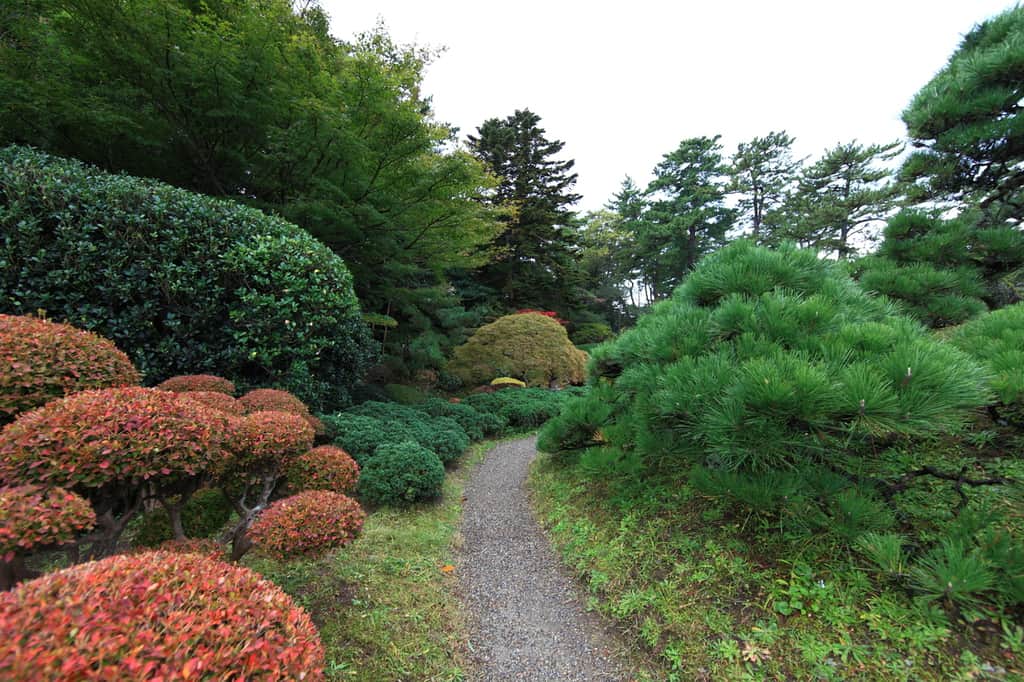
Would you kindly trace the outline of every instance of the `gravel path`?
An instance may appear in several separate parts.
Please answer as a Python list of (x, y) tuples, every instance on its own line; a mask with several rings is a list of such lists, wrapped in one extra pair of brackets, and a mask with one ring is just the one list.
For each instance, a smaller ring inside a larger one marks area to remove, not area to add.
[(459, 560), (462, 598), (471, 616), (470, 649), (478, 668), (473, 679), (483, 682), (513, 680), (547, 682), (617, 681), (630, 679), (610, 658), (611, 639), (602, 629), (596, 618), (583, 610), (573, 582), (565, 574), (549, 542), (535, 520), (528, 505), (525, 484), (529, 464), (536, 454), (535, 437), (498, 444), (477, 467), (466, 487), (462, 528), (463, 543)]

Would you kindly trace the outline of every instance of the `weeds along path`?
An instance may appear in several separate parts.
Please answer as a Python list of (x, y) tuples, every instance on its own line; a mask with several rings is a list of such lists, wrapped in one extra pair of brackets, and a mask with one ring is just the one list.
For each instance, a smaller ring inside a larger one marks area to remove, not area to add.
[(498, 444), (477, 467), (466, 487), (462, 527), (463, 543), (459, 559), (460, 591), (470, 619), (470, 653), (477, 667), (472, 679), (479, 682), (506, 681), (616, 681), (630, 679), (610, 656), (612, 642), (595, 617), (584, 610), (572, 580), (566, 576), (555, 553), (530, 511), (525, 484), (530, 461), (536, 456), (535, 437)]

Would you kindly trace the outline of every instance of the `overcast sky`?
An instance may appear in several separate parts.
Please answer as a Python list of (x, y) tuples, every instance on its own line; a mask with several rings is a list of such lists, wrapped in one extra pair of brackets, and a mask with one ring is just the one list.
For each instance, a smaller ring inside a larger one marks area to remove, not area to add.
[(609, 3), (558, 0), (503, 2), (480, 0), (322, 0), (336, 37), (346, 39), (383, 19), (393, 39), (447, 49), (427, 70), (423, 92), (432, 96), (437, 119), (459, 126), (463, 138), (489, 117), (505, 117), (525, 107), (540, 115), (548, 138), (565, 141), (564, 158), (575, 158), (581, 211), (600, 208), (616, 190), (627, 173), (645, 185), (653, 167), (685, 137), (720, 134), (728, 156), (741, 141), (782, 128), (795, 137), (797, 155), (816, 157), (826, 148), (855, 139), (867, 144), (901, 139), (906, 132), (899, 115), (910, 99), (943, 65), (972, 25), (1017, 4), (1009, 0), (920, 0), (700, 1), (637, 0)]

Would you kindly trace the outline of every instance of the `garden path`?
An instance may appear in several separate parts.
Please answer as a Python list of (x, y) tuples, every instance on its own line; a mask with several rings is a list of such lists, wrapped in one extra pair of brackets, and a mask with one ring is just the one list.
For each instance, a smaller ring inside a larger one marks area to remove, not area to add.
[(573, 582), (565, 573), (549, 541), (530, 512), (525, 484), (529, 466), (536, 454), (535, 437), (499, 443), (476, 468), (466, 486), (462, 527), (463, 540), (458, 567), (461, 595), (471, 620), (470, 649), (477, 669), (470, 679), (482, 682), (515, 680), (552, 682), (617, 681), (631, 678), (611, 656), (614, 638), (602, 628), (599, 618), (585, 611)]

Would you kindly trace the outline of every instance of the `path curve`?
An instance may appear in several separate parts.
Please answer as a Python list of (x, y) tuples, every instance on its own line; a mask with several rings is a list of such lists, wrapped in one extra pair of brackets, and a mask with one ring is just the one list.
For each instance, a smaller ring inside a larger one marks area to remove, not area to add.
[(530, 463), (536, 455), (535, 437), (497, 444), (475, 470), (466, 486), (462, 527), (463, 540), (458, 569), (462, 599), (470, 615), (470, 651), (476, 665), (474, 680), (481, 682), (516, 681), (559, 682), (620, 681), (630, 679), (610, 657), (612, 641), (603, 630), (597, 618), (583, 609), (574, 583), (567, 577), (549, 542), (532, 515), (527, 499), (526, 479)]

